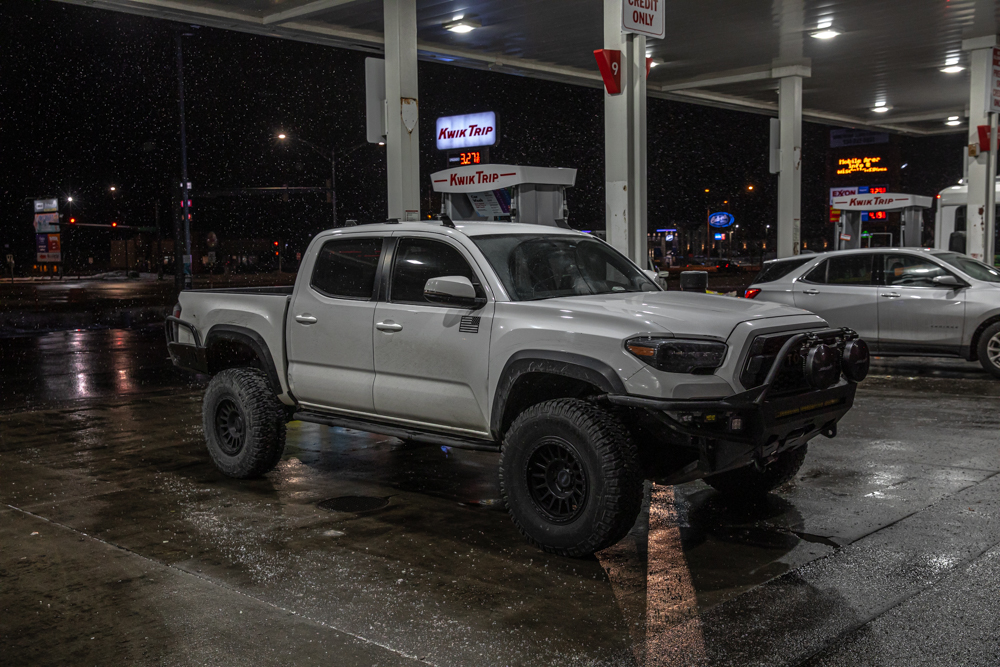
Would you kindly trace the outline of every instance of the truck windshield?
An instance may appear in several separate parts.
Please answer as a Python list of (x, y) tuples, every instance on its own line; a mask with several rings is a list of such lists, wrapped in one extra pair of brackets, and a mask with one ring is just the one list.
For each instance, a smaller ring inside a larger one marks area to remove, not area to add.
[(935, 253), (934, 257), (941, 260), (974, 278), (983, 281), (995, 283), (1000, 283), (1000, 270), (965, 255), (953, 252)]
[(595, 239), (564, 235), (519, 234), (475, 236), (471, 239), (480, 248), (513, 300), (524, 301), (560, 297), (629, 292), (658, 291), (658, 287), (641, 271), (623, 256), (604, 243)]

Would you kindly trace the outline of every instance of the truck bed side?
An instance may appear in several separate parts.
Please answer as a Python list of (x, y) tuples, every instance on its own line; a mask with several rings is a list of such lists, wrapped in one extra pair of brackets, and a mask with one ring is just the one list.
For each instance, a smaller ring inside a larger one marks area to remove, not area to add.
[[(261, 347), (270, 360), (262, 360), (266, 364), (272, 364), (280, 398), (284, 402), (291, 404), (286, 378), (284, 346), (284, 323), (292, 291), (290, 287), (204, 290), (188, 290), (180, 293), (181, 319), (193, 325), (198, 331), (202, 344), (211, 351), (213, 341), (223, 337), (245, 337)], [(194, 337), (188, 330), (180, 328), (177, 335), (179, 343), (195, 344)]]

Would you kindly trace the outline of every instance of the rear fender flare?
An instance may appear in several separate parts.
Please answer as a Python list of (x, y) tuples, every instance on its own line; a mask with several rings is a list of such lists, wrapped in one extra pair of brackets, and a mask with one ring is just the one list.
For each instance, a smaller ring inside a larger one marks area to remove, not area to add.
[(267, 344), (260, 334), (250, 328), (233, 325), (224, 325), (220, 324), (212, 327), (206, 336), (205, 345), (206, 350), (210, 350), (213, 344), (222, 341), (231, 341), (246, 345), (251, 348), (259, 360), (268, 380), (269, 384), (276, 395), (284, 393), (272, 355)]

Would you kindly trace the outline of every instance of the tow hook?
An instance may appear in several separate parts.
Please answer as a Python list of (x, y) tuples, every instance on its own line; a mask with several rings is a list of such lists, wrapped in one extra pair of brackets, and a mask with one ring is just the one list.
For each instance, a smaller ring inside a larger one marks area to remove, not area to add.
[(823, 427), (820, 432), (824, 436), (831, 439), (836, 437), (837, 433), (837, 424), (833, 423)]
[(759, 450), (755, 454), (753, 460), (754, 468), (759, 472), (763, 472), (767, 466), (777, 460), (777, 455), (773, 455), (765, 457), (761, 455)]

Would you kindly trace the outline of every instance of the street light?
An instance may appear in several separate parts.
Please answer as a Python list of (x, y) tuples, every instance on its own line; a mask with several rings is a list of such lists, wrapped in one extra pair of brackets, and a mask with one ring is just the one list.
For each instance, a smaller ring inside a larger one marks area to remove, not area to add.
[[(307, 140), (297, 136), (293, 136), (283, 132), (279, 132), (274, 138), (283, 141), (291, 139), (304, 144), (317, 154), (330, 162), (331, 166), (331, 186), (330, 190), (333, 216), (333, 226), (337, 228), (336, 197), (336, 149), (331, 147), (328, 152), (315, 144)], [(366, 142), (350, 148), (342, 152), (343, 155), (348, 155), (369, 144)], [(379, 146), (384, 146), (385, 142), (379, 142)]]
[(112, 192), (116, 192), (116, 190), (117, 190), (115, 186), (110, 186), (110, 191)]

